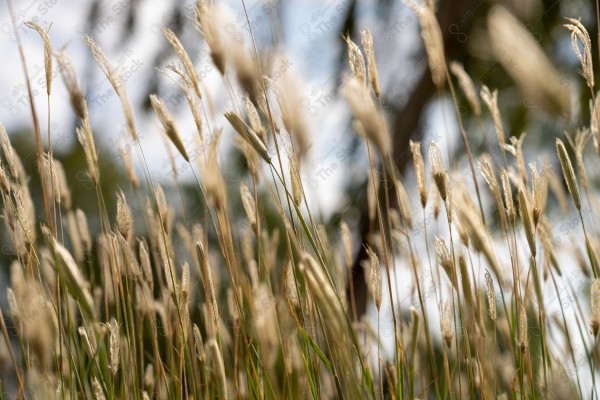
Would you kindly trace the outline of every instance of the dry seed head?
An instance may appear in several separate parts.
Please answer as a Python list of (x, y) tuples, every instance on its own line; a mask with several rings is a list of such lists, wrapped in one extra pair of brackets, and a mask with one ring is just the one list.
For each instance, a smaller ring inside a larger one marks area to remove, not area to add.
[(541, 174), (538, 170), (536, 163), (530, 163), (529, 165), (531, 172), (531, 193), (532, 215), (534, 227), (537, 227), (539, 221), (544, 211), (547, 198), (547, 176), (548, 176), (547, 172), (550, 167), (546, 158), (543, 163)]
[(289, 300), (289, 301), (293, 308), (299, 309), (300, 305), (298, 293), (298, 289), (296, 283), (296, 281), (291, 263), (288, 263), (288, 267), (286, 268), (285, 275), (285, 290), (286, 296)]
[(180, 136), (174, 120), (171, 114), (163, 101), (154, 94), (151, 94), (150, 99), (151, 103), (164, 129), (166, 134), (184, 159), (189, 162), (190, 160)]
[(26, 21), (25, 25), (37, 31), (43, 41), (44, 47), (44, 61), (46, 84), (46, 92), (49, 97), (51, 93), (52, 79), (52, 48), (49, 36), (48, 31), (44, 29), (39, 25), (32, 21)]
[(78, 117), (82, 120), (88, 119), (88, 111), (84, 93), (78, 84), (76, 74), (72, 62), (68, 56), (65, 49), (63, 48), (55, 55), (58, 62), (59, 71), (69, 94), (71, 105)]
[(61, 200), (61, 192), (56, 168), (52, 152), (48, 152), (43, 154), (44, 174), (49, 181), (47, 186), (51, 188), (51, 194), (56, 204), (60, 206)]
[(292, 188), (292, 195), (294, 203), (299, 207), (302, 202), (303, 196), (303, 192), (299, 168), (299, 162), (295, 156), (291, 156), (289, 159), (290, 177)]
[(64, 269), (57, 266), (57, 269), (65, 272), (60, 274), (65, 278), (67, 285), (77, 298), (82, 301), (81, 306), (87, 311), (91, 313), (94, 309), (93, 299), (89, 291), (89, 284), (85, 280), (75, 261), (69, 251), (54, 238), (46, 227), (42, 227), (42, 232), (52, 246), (61, 265)]
[(380, 112), (376, 107), (372, 97), (367, 87), (355, 77), (350, 77), (344, 82), (342, 90), (343, 94), (350, 106), (353, 115), (363, 131), (366, 138), (375, 144), (380, 153), (385, 156), (390, 152), (388, 143), (387, 132), (384, 119)]
[(8, 196), (10, 193), (10, 179), (9, 179), (3, 166), (1, 160), (0, 163), (0, 189), (2, 193)]
[(93, 144), (93, 139), (90, 132), (83, 128), (77, 127), (76, 129), (77, 137), (84, 151), (89, 176), (93, 184), (97, 185), (99, 177), (99, 172), (97, 162), (97, 154), (95, 151), (95, 147)]
[(125, 258), (127, 262), (128, 272), (131, 277), (137, 282), (141, 282), (142, 274), (137, 260), (134, 253), (126, 239), (122, 235), (121, 233), (117, 232), (116, 237), (118, 243), (125, 255)]
[(349, 36), (345, 38), (347, 44), (348, 50), (348, 59), (350, 67), (354, 76), (361, 82), (365, 85), (367, 85), (367, 80), (366, 67), (364, 59), (362, 54), (358, 46), (353, 42)]
[(254, 199), (252, 195), (245, 182), (242, 182), (240, 186), (240, 191), (242, 203), (247, 216), (249, 222), (252, 227), (255, 228), (257, 223), (256, 207)]
[(443, 311), (440, 316), (441, 334), (443, 339), (446, 346), (450, 348), (452, 344), (452, 340), (454, 335), (454, 331), (452, 319), (453, 314), (449, 303), (445, 300)]
[(448, 276), (453, 286), (458, 290), (458, 285), (455, 267), (452, 252), (448, 248), (444, 240), (437, 236), (435, 236), (434, 241), (434, 246), (437, 257), (440, 264)]
[(271, 164), (271, 158), (268, 153), (265, 144), (259, 136), (244, 122), (240, 116), (233, 112), (226, 112), (224, 115), (233, 127), (258, 153), (268, 164)]
[(0, 137), (2, 148), (5, 158), (7, 164), (11, 175), (13, 179), (21, 179), (22, 171), (18, 163), (18, 157), (10, 141), (4, 125), (0, 122)]
[(106, 400), (102, 387), (95, 375), (92, 379), (92, 389), (94, 394), (95, 400)]
[(515, 81), (524, 93), (534, 104), (538, 104), (552, 114), (561, 114), (565, 117), (570, 117), (571, 111), (571, 98), (568, 87), (563, 84), (564, 80), (549, 60), (540, 46), (532, 37), (531, 33), (508, 11), (500, 6), (493, 6), (488, 15), (487, 22), (492, 51), (495, 57)]
[(117, 214), (116, 216), (117, 228), (120, 234), (127, 240), (131, 238), (133, 229), (132, 228), (132, 218), (131, 211), (127, 203), (126, 198), (122, 190), (121, 190), (115, 194), (117, 194)]
[(211, 150), (208, 155), (207, 161), (204, 162), (201, 168), (203, 178), (206, 190), (206, 195), (207, 199), (212, 206), (218, 209), (225, 209), (227, 201), (227, 193), (225, 183), (217, 163), (217, 152)]
[(592, 332), (595, 338), (600, 330), (600, 279), (596, 278), (593, 282), (591, 288), (591, 297), (590, 295), (591, 303), (591, 322)]
[(258, 111), (254, 104), (251, 100), (247, 93), (244, 98), (246, 107), (246, 112), (251, 129), (261, 138), (264, 143), (268, 142), (267, 141), (267, 131), (263, 125), (259, 116)]
[(327, 311), (329, 315), (332, 319), (331, 323), (341, 329), (343, 322), (340, 316), (343, 315), (343, 311), (332, 286), (323, 271), (323, 267), (318, 263), (312, 255), (305, 253), (303, 259), (299, 266), (303, 273), (310, 291), (313, 295)]
[(366, 251), (369, 258), (369, 282), (370, 284), (369, 288), (374, 299), (377, 310), (379, 311), (381, 306), (382, 298), (382, 276), (381, 269), (378, 257), (374, 251), (370, 247), (366, 246)]
[(187, 299), (189, 299), (190, 289), (190, 273), (189, 264), (186, 262), (183, 263), (182, 268), (181, 285), (180, 283), (182, 301), (187, 304)]
[[(570, 23), (563, 26), (571, 31), (571, 41), (572, 47), (582, 67), (581, 73), (585, 79), (589, 88), (593, 90), (594, 84), (594, 79), (592, 55), (592, 49), (590, 37), (586, 29), (580, 21), (580, 19), (566, 18)], [(583, 53), (578, 42), (581, 41), (583, 49)]]
[(347, 268), (351, 268), (353, 264), (352, 236), (349, 228), (345, 221), (342, 221), (340, 226), (341, 230), (341, 238), (344, 251), (344, 258)]
[(217, 303), (210, 265), (209, 265), (206, 253), (205, 254), (204, 248), (201, 242), (197, 241), (195, 246), (197, 255), (200, 262), (201, 269), (202, 273), (202, 281), (209, 301), (210, 301), (213, 314), (213, 321), (218, 321), (218, 312)]
[(361, 33), (361, 43), (366, 57), (368, 69), (368, 75), (369, 81), (374, 92), (376, 97), (380, 98), (380, 89), (374, 49), (373, 41), (370, 29), (362, 29), (360, 33)]
[(571, 195), (578, 212), (581, 208), (580, 195), (575, 174), (574, 170), (566, 149), (563, 142), (558, 138), (556, 140), (556, 146), (559, 160), (568, 189)]
[(488, 305), (488, 309), (490, 317), (494, 322), (497, 319), (496, 300), (494, 288), (494, 284), (493, 279), (489, 271), (486, 271), (485, 276), (487, 291)]
[(77, 226), (79, 233), (79, 237), (85, 248), (86, 252), (90, 253), (92, 245), (92, 240), (90, 234), (86, 214), (80, 209), (76, 209), (75, 213), (77, 222)]
[(513, 200), (512, 191), (509, 178), (506, 169), (502, 169), (500, 174), (502, 185), (504, 197), (504, 201), (506, 209), (506, 214), (511, 224), (514, 225), (516, 218), (516, 213)]
[(496, 88), (492, 93), (487, 86), (484, 85), (480, 91), (480, 95), (492, 115), (499, 144), (501, 151), (504, 152), (505, 150), (505, 135), (498, 105), (498, 92)]
[(123, 144), (119, 145), (119, 153), (123, 162), (125, 166), (128, 178), (130, 182), (135, 188), (139, 188), (140, 183), (137, 175), (133, 166), (133, 163), (131, 155), (131, 147), (128, 147)]
[(477, 207), (475, 203), (468, 193), (464, 192), (459, 192), (456, 204), (456, 209), (462, 228), (467, 234), (476, 251), (482, 252), (488, 261), (496, 275), (500, 276), (501, 268), (490, 244), (490, 239), (488, 230), (482, 221), (479, 213), (475, 211)]
[(63, 166), (58, 160), (54, 160), (54, 166), (57, 177), (60, 190), (61, 198), (61, 202), (67, 210), (71, 208), (71, 193), (67, 181), (66, 174), (64, 170)]
[(431, 171), (432, 177), (437, 187), (441, 197), (444, 202), (446, 202), (448, 193), (448, 176), (443, 164), (442, 156), (440, 151), (438, 147), (433, 140), (429, 145), (429, 159), (431, 167)]
[(290, 71), (286, 71), (276, 82), (271, 78), (265, 77), (265, 81), (273, 91), (281, 113), (281, 119), (285, 128), (292, 138), (294, 143), (294, 149), (301, 160), (307, 152), (310, 146), (309, 132), (309, 128), (307, 124), (307, 117), (302, 107), (297, 106), (302, 103), (302, 96), (300, 83), (300, 77), (293, 76)]
[(483, 175), (491, 191), (494, 196), (500, 217), (501, 223), (503, 228), (506, 232), (508, 228), (507, 221), (507, 216), (505, 212), (505, 207), (502, 198), (502, 194), (495, 174), (494, 169), (488, 156), (484, 156), (479, 164), (479, 168)]
[(193, 331), (196, 354), (198, 358), (202, 363), (206, 363), (206, 355), (205, 351), (204, 344), (201, 333), (197, 325), (193, 323)]
[[(591, 137), (591, 133), (589, 129), (585, 128), (581, 128), (576, 131), (574, 135), (566, 135), (569, 141), (575, 152), (577, 167), (579, 171), (581, 183), (584, 189), (587, 190), (588, 188), (588, 179), (586, 170), (585, 165), (583, 159), (583, 154), (588, 142)], [(591, 110), (592, 114), (596, 111), (595, 110)]]
[(527, 313), (525, 305), (521, 305), (519, 316), (518, 342), (521, 352), (524, 353), (528, 346), (528, 326)]
[(419, 191), (421, 203), (422, 207), (425, 208), (427, 203), (427, 196), (428, 196), (426, 179), (424, 162), (423, 157), (421, 151), (420, 142), (413, 142), (411, 139), (410, 146), (413, 157), (413, 160), (416, 177), (417, 184)]
[(506, 145), (505, 148), (508, 151), (516, 158), (518, 170), (521, 177), (522, 182), (526, 183), (528, 179), (522, 148), (527, 133), (523, 132), (518, 139), (513, 136), (510, 137), (511, 145)]
[(434, 11), (432, 2), (428, 1), (424, 4), (417, 4), (409, 1), (409, 3), (418, 17), (421, 28), (421, 36), (423, 40), (426, 53), (433, 82), (438, 87), (443, 87), (446, 75), (446, 67), (444, 46), (442, 33)]
[(120, 75), (117, 75), (111, 66), (103, 52), (90, 36), (85, 36), (85, 40), (89, 47), (95, 60), (111, 84), (121, 103), (129, 132), (133, 140), (139, 140), (136, 131), (133, 110), (127, 94), (126, 87)]
[(174, 32), (166, 27), (163, 31), (164, 36), (174, 49), (182, 62), (185, 69), (192, 84), (192, 86), (198, 98), (201, 98), (200, 86), (198, 78), (195, 69), (191, 60), (188, 54)]
[(399, 206), (400, 212), (408, 228), (412, 229), (413, 225), (413, 221), (410, 201), (406, 190), (403, 184), (400, 180), (396, 180), (396, 184), (395, 187)]
[(226, 67), (226, 53), (219, 33), (219, 29), (215, 23), (215, 8), (212, 2), (201, 0), (199, 0), (196, 7), (196, 15), (195, 26), (202, 34), (210, 50), (210, 55), (213, 62), (221, 74), (224, 75)]
[(111, 375), (115, 376), (118, 370), (120, 362), (120, 350), (119, 327), (116, 320), (113, 317), (107, 325), (109, 329), (109, 353), (110, 363), (109, 368)]
[(449, 67), (451, 72), (455, 75), (458, 80), (459, 85), (475, 115), (479, 116), (481, 113), (481, 107), (474, 84), (470, 77), (466, 72), (462, 64), (455, 61), (451, 61)]
[(141, 240), (139, 244), (139, 255), (141, 267), (143, 272), (145, 281), (146, 281), (151, 289), (153, 289), (153, 276), (148, 248), (145, 240)]

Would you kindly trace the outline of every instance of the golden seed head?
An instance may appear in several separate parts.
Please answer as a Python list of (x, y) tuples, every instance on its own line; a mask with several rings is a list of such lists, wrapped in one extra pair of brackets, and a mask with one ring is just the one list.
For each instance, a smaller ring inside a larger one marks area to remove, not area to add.
[(492, 7), (488, 15), (487, 23), (491, 48), (494, 56), (518, 85), (526, 97), (534, 104), (544, 109), (551, 114), (560, 114), (567, 118), (571, 117), (571, 97), (568, 86), (564, 84), (564, 80), (546, 55), (543, 49), (533, 38), (531, 34), (521, 22), (504, 7), (497, 5)]
[(574, 170), (570, 159), (564, 144), (558, 137), (556, 140), (557, 155), (558, 153), (559, 160), (568, 189), (571, 195), (577, 210), (581, 210), (580, 195)]
[(132, 216), (124, 193), (120, 190), (117, 194), (117, 214), (116, 216), (117, 228), (119, 232), (125, 239), (129, 240), (131, 237), (133, 229), (132, 224)]
[(362, 54), (358, 46), (353, 42), (349, 36), (345, 38), (348, 48), (348, 58), (349, 64), (353, 74), (359, 81), (365, 85), (367, 85), (367, 80), (366, 67), (364, 59)]
[(474, 84), (470, 77), (466, 72), (462, 64), (456, 61), (452, 61), (449, 66), (451, 72), (455, 75), (458, 80), (459, 85), (475, 115), (481, 115), (481, 107)]
[(368, 73), (369, 81), (374, 92), (376, 97), (380, 98), (380, 89), (377, 69), (376, 64), (373, 41), (370, 29), (361, 29), (361, 43), (366, 56), (367, 63), (368, 69)]
[[(563, 26), (571, 31), (571, 39), (572, 47), (582, 67), (581, 73), (585, 79), (589, 88), (593, 90), (594, 84), (594, 79), (593, 64), (591, 39), (586, 29), (580, 21), (580, 19), (566, 18), (570, 23)], [(581, 47), (583, 47), (583, 52), (581, 51)], [(581, 42), (582, 46), (580, 46), (579, 41)]]
[(297, 309), (301, 306), (300, 305), (298, 294), (298, 290), (291, 263), (288, 263), (288, 266), (285, 271), (285, 283), (286, 297), (289, 299), (291, 306)]
[(369, 281), (370, 285), (369, 288), (374, 299), (377, 310), (379, 311), (381, 306), (382, 300), (382, 277), (381, 270), (378, 258), (376, 254), (371, 248), (367, 246), (366, 248), (367, 254), (369, 258), (369, 266), (368, 270), (369, 276)]
[(441, 333), (443, 340), (447, 347), (451, 347), (454, 334), (453, 322), (453, 314), (449, 302), (445, 301), (444, 307), (440, 317)]
[(489, 271), (486, 271), (485, 276), (486, 284), (487, 288), (488, 308), (490, 318), (494, 321), (497, 319), (496, 300), (494, 288), (494, 284), (493, 279)]
[(44, 64), (45, 68), (46, 88), (47, 95), (50, 96), (51, 92), (52, 80), (52, 64), (53, 60), (52, 55), (52, 48), (49, 36), (48, 31), (44, 29), (39, 25), (32, 21), (26, 21), (25, 25), (37, 31), (43, 41), (44, 49)]
[(353, 76), (344, 81), (342, 90), (343, 94), (350, 106), (353, 116), (365, 137), (373, 143), (381, 154), (385, 156), (389, 154), (390, 150), (388, 142), (388, 135), (384, 117), (376, 106), (368, 89), (357, 77)]
[(433, 8), (433, 3), (428, 1), (424, 4), (411, 3), (413, 11), (417, 14), (421, 28), (421, 36), (423, 40), (425, 49), (427, 55), (429, 67), (433, 82), (438, 87), (443, 87), (446, 76), (446, 64), (443, 38), (441, 30)]
[(210, 55), (213, 62), (221, 74), (224, 76), (227, 62), (225, 48), (222, 43), (219, 29), (215, 22), (215, 8), (212, 3), (204, 0), (199, 0), (196, 7), (196, 13), (195, 26), (202, 34), (210, 50)]
[(150, 97), (151, 104), (155, 111), (164, 129), (167, 136), (168, 137), (184, 159), (189, 162), (190, 160), (183, 143), (180, 137), (178, 129), (171, 114), (163, 101), (154, 94), (153, 93)]
[(442, 156), (440, 151), (436, 143), (433, 140), (429, 145), (429, 159), (431, 167), (431, 171), (432, 177), (437, 187), (441, 197), (444, 202), (446, 202), (448, 193), (448, 176), (443, 164)]
[(525, 352), (528, 346), (528, 326), (527, 313), (525, 305), (521, 305), (519, 316), (518, 344), (521, 351), (523, 353)]
[(245, 182), (242, 182), (240, 186), (241, 200), (249, 222), (252, 227), (255, 227), (257, 222), (256, 208), (254, 198), (252, 195)]
[(480, 91), (480, 95), (492, 115), (499, 144), (501, 151), (504, 152), (506, 143), (505, 135), (498, 105), (498, 100), (497, 98), (498, 94), (498, 90), (491, 91), (488, 87), (484, 85)]
[(340, 226), (341, 230), (341, 238), (344, 251), (344, 258), (347, 268), (351, 268), (353, 264), (352, 236), (349, 228), (345, 221), (342, 221)]
[(109, 353), (110, 363), (109, 367), (111, 375), (115, 376), (118, 370), (120, 362), (120, 348), (119, 327), (116, 320), (113, 317), (108, 324), (109, 332)]
[(421, 151), (420, 142), (413, 142), (411, 139), (410, 143), (410, 147), (413, 157), (413, 161), (417, 184), (419, 191), (421, 203), (422, 207), (425, 208), (427, 203), (427, 196), (428, 196), (426, 180), (425, 169), (423, 157)]
[(302, 203), (303, 195), (303, 191), (302, 193), (303, 188), (301, 182), (299, 167), (299, 163), (296, 157), (292, 156), (289, 159), (290, 177), (292, 188), (292, 195), (294, 203), (298, 206)]

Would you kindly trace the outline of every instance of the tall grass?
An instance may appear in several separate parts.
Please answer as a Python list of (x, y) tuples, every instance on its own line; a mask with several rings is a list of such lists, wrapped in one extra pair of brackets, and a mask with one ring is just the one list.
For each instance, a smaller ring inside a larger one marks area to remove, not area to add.
[[(592, 138), (600, 155), (600, 132), (589, 36), (577, 19), (566, 21), (590, 96), (591, 123), (565, 139), (555, 138), (559, 170), (553, 171), (548, 161), (524, 160), (524, 136), (506, 138), (496, 92), (484, 86), (480, 93), (461, 65), (445, 58), (440, 30), (431, 5), (415, 5), (434, 83), (441, 94), (449, 88), (469, 164), (465, 173), (474, 185), (456, 186), (457, 160), (444, 157), (438, 143), (411, 144), (417, 186), (413, 188), (396, 168), (383, 107), (371, 32), (362, 30), (360, 46), (347, 37), (350, 69), (342, 88), (369, 161), (368, 178), (370, 234), (366, 280), (377, 323), (357, 314), (350, 272), (356, 247), (349, 220), (327, 229), (311, 210), (301, 173), (310, 135), (293, 86), (270, 77), (255, 46), (228, 46), (220, 36), (213, 5), (199, 1), (194, 24), (205, 40), (226, 94), (244, 99), (223, 112), (225, 118), (213, 118), (206, 110), (212, 106), (184, 46), (170, 29), (163, 32), (181, 63), (164, 72), (177, 80), (193, 116), (198, 145), (194, 150), (180, 138), (177, 120), (157, 94), (149, 99), (168, 140), (169, 156), (182, 157), (191, 169), (205, 219), (187, 218), (185, 200), (177, 179), (167, 189), (152, 180), (125, 85), (93, 38), (85, 39), (96, 62), (118, 95), (132, 148), (144, 164), (135, 170), (129, 148), (121, 151), (130, 186), (107, 199), (99, 188), (104, 175), (83, 90), (65, 50), (53, 55), (49, 33), (35, 23), (28, 24), (41, 35), (44, 46), (49, 111), (54, 56), (78, 120), (77, 135), (96, 194), (97, 215), (85, 214), (72, 200), (62, 164), (53, 157), (51, 136), (43, 149), (36, 112), (32, 109), (45, 218), (36, 210), (22, 163), (2, 124), (0, 178), (3, 216), (15, 255), (9, 269), (8, 309), (0, 314), (0, 326), (14, 383), (2, 381), (2, 388), (15, 391), (18, 398), (172, 399), (239, 398), (280, 399), (549, 398), (596, 397), (597, 339), (600, 328), (600, 284), (598, 278), (597, 198), (587, 179), (584, 156), (587, 141)], [(519, 47), (518, 58), (499, 60), (526, 94), (535, 88), (535, 99), (548, 110), (569, 113), (563, 87), (549, 81), (558, 73), (517, 20), (498, 6), (489, 15), (491, 46), (500, 56)], [(498, 163), (489, 154), (473, 154), (459, 108), (457, 87), (462, 91), (474, 116), (485, 122), (479, 96), (487, 107), (499, 142), (488, 153), (500, 155)], [(236, 192), (227, 186), (217, 155), (225, 120), (239, 135), (236, 143), (247, 162), (249, 173)], [(558, 252), (554, 222), (546, 213), (549, 197), (565, 203), (565, 186), (580, 220), (578, 238)], [(570, 281), (573, 260), (577, 260), (585, 279), (585, 289)], [(419, 230), (419, 220), (432, 210), (438, 223), (430, 232)], [(89, 219), (100, 220), (98, 231), (90, 232)], [(109, 215), (107, 204), (116, 203), (116, 215)], [(382, 319), (392, 327), (382, 336)], [(500, 229), (490, 226), (497, 214)]]

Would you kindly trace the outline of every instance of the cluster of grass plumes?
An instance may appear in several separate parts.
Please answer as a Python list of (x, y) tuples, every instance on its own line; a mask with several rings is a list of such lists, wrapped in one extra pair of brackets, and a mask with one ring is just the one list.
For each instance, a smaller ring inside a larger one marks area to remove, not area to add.
[[(139, 178), (128, 149), (121, 152), (131, 187), (106, 200), (98, 188), (103, 177), (83, 89), (64, 49), (55, 56), (78, 122), (77, 134), (97, 196), (99, 231), (90, 233), (87, 215), (73, 203), (63, 167), (53, 156), (51, 137), (39, 157), (45, 219), (40, 221), (30, 194), (28, 176), (2, 125), (0, 179), (3, 218), (15, 255), (9, 270), (8, 310), (0, 315), (3, 345), (19, 398), (171, 399), (246, 398), (304, 399), (337, 398), (546, 398), (587, 397), (595, 393), (596, 339), (600, 330), (600, 284), (598, 278), (597, 233), (589, 228), (598, 212), (585, 170), (584, 145), (592, 137), (598, 150), (600, 139), (589, 36), (578, 20), (568, 20), (575, 50), (592, 95), (590, 126), (555, 142), (561, 170), (552, 171), (547, 161), (525, 163), (522, 147), (524, 138), (506, 137), (495, 92), (484, 86), (478, 98), (475, 85), (460, 64), (446, 60), (432, 4), (415, 5), (436, 88), (455, 92), (452, 71), (475, 117), (484, 118), (479, 97), (487, 107), (497, 133), (499, 161), (470, 152), (458, 105), (454, 103), (475, 187), (455, 185), (456, 160), (445, 159), (437, 143), (410, 142), (417, 185), (411, 189), (395, 167), (381, 97), (371, 32), (362, 30), (360, 45), (347, 38), (349, 67), (342, 90), (352, 112), (356, 133), (365, 139), (371, 236), (365, 266), (367, 287), (377, 315), (377, 323), (357, 314), (350, 273), (356, 248), (348, 221), (327, 229), (312, 215), (301, 178), (302, 163), (308, 147), (308, 123), (296, 105), (297, 93), (283, 80), (271, 80), (253, 45), (225, 45), (211, 15), (215, 6), (199, 2), (194, 23), (208, 46), (225, 91), (238, 102), (218, 120), (205, 112), (208, 100), (187, 51), (172, 30), (163, 33), (181, 63), (169, 66), (186, 98), (197, 132), (198, 147), (190, 150), (180, 136), (176, 119), (157, 94), (149, 98), (166, 137), (193, 171), (205, 217), (196, 221), (186, 218), (184, 205), (172, 205), (162, 187), (151, 179), (146, 163)], [(522, 75), (526, 65), (535, 64), (552, 77), (557, 73), (538, 46), (526, 36), (524, 28), (503, 9), (493, 8), (488, 21), (494, 51), (501, 53), (516, 45), (533, 59), (514, 59), (508, 66), (525, 92), (540, 82), (537, 99), (551, 111), (569, 112), (561, 88), (554, 88), (551, 79)], [(570, 256), (577, 261), (590, 289), (583, 293), (562, 276), (566, 270), (553, 242), (552, 222), (544, 213), (549, 196), (580, 213), (582, 243), (572, 243)], [(239, 194), (227, 188), (217, 156), (224, 121), (239, 134), (237, 145), (248, 163), (249, 177), (239, 185)], [(120, 98), (132, 151), (145, 157), (124, 83), (93, 39), (85, 38), (93, 56)], [(36, 24), (30, 24), (43, 38), (48, 100), (51, 94), (52, 49), (49, 34)], [(431, 210), (439, 223), (431, 236), (417, 228)], [(392, 281), (402, 268), (413, 277), (402, 286)], [(381, 312), (392, 323), (385, 338), (381, 338)], [(270, 209), (278, 229), (261, 217)], [(232, 204), (242, 204), (245, 218), (232, 211)], [(116, 203), (116, 215), (109, 215), (105, 201)], [(499, 230), (489, 228), (494, 215), (499, 216)], [(557, 312), (547, 311), (549, 301), (560, 303)], [(573, 146), (576, 169), (566, 142)], [(505, 31), (522, 40), (502, 38)], [(412, 307), (399, 299), (408, 294)]]

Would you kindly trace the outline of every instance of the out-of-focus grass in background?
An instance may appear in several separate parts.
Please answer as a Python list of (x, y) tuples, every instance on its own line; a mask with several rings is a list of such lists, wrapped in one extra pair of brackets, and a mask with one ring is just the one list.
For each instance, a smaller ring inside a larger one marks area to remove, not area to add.
[[(594, 73), (598, 58), (597, 11), (593, 2), (439, 0), (436, 4), (356, 1), (306, 2), (188, 2), (31, 0), (1, 4), (0, 51), (5, 56), (0, 79), (0, 121), (3, 125), (0, 181), (4, 226), (0, 237), (3, 287), (0, 362), (2, 398), (518, 398), (596, 398), (597, 338), (600, 327), (596, 172), (600, 135)], [(26, 63), (29, 87), (21, 69)]]

